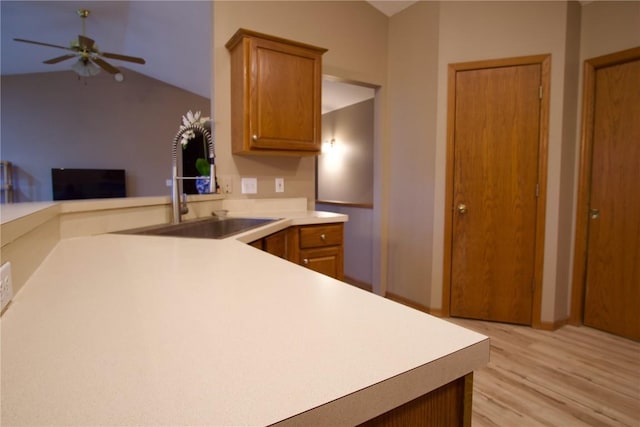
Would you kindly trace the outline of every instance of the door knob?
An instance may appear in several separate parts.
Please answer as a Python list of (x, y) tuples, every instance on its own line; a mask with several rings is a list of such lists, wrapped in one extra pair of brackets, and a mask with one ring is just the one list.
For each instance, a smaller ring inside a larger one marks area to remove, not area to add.
[(466, 205), (461, 203), (462, 204), (458, 204), (457, 209), (459, 214), (465, 214), (467, 211), (467, 207)]
[(589, 212), (591, 219), (598, 219), (600, 214), (599, 210), (597, 209), (593, 209), (592, 207)]

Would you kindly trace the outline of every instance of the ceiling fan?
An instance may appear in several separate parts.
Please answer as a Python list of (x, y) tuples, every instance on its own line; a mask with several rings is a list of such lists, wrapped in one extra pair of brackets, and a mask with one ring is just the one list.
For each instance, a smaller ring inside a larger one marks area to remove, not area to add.
[(82, 34), (78, 36), (77, 40), (72, 41), (70, 47), (35, 41), (18, 38), (14, 38), (15, 41), (57, 48), (74, 52), (43, 61), (46, 64), (55, 64), (73, 58), (78, 57), (78, 61), (71, 67), (78, 75), (86, 77), (93, 76), (97, 74), (102, 69), (115, 76), (116, 80), (122, 81), (123, 77), (119, 69), (108, 63), (103, 58), (113, 59), (141, 64), (147, 63), (143, 58), (130, 56), (119, 54), (100, 51), (96, 45), (94, 40), (85, 35), (85, 23), (90, 11), (86, 9), (78, 9), (77, 13), (82, 19)]

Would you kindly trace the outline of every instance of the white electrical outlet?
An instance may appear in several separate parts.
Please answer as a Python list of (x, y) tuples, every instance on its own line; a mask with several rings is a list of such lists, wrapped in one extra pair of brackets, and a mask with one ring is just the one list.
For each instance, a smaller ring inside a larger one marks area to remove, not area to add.
[(242, 194), (257, 194), (257, 178), (241, 178), (241, 186)]
[(275, 191), (276, 193), (280, 193), (284, 192), (284, 178), (275, 178)]
[(11, 300), (13, 296), (13, 292), (11, 270), (11, 266), (10, 262), (7, 262), (0, 267), (0, 312), (3, 311), (6, 306)]

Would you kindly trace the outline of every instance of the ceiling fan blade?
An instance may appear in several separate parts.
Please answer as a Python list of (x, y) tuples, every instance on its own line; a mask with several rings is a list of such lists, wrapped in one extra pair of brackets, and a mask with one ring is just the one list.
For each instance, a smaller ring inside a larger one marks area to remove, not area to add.
[(76, 57), (76, 55), (70, 54), (66, 55), (65, 55), (57, 57), (44, 61), (43, 62), (43, 63), (48, 64), (55, 64), (63, 61), (69, 59)]
[(18, 38), (14, 38), (14, 41), (22, 42), (27, 43), (45, 46), (63, 49), (68, 50), (74, 50), (70, 48), (63, 46), (52, 44), (42, 42), (34, 41)]
[(78, 42), (81, 49), (85, 49), (90, 52), (94, 51), (94, 49), (95, 41), (92, 39), (83, 35), (79, 35), (78, 38)]
[(100, 55), (105, 57), (107, 58), (119, 60), (124, 61), (132, 62), (140, 64), (145, 64), (146, 62), (143, 58), (135, 57), (124, 55), (112, 53), (105, 52), (101, 52)]
[(92, 57), (91, 60), (93, 62), (106, 71), (112, 74), (116, 74), (120, 73), (120, 70), (98, 57)]

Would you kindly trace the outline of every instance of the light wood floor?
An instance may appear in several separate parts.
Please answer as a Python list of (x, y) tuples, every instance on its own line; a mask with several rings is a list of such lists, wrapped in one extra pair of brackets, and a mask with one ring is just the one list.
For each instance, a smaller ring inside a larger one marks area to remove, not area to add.
[(452, 318), (447, 320), (489, 336), (491, 340), (490, 364), (474, 373), (473, 427), (494, 426), (640, 426), (640, 343), (635, 342), (586, 327), (565, 326), (555, 331), (544, 331), (521, 326)]

